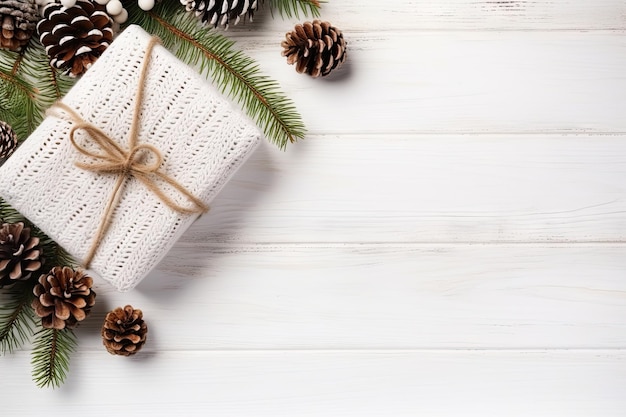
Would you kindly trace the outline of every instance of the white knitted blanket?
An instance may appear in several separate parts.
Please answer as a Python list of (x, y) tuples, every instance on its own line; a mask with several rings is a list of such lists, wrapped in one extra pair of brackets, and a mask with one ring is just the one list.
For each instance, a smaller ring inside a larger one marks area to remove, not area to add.
[[(141, 111), (139, 142), (152, 144), (161, 150), (164, 160), (161, 170), (208, 204), (261, 140), (262, 136), (255, 125), (194, 70), (183, 64), (163, 47), (157, 46), (152, 53)], [(84, 259), (101, 220), (117, 176), (84, 171), (73, 164), (80, 157), (69, 141), (70, 122), (56, 117), (47, 117), (39, 127), (0, 168), (0, 196), (80, 261)], [(91, 264), (91, 271), (122, 291), (131, 290), (157, 264), (198, 215), (181, 215), (167, 207), (139, 181), (130, 178), (126, 182), (113, 215), (110, 227), (99, 247)], [(137, 26), (130, 26), (118, 37), (96, 63), (77, 83), (63, 100), (86, 120), (97, 126), (125, 148), (128, 134), (139, 73), (149, 35)], [(171, 196), (178, 204), (187, 205), (186, 200), (174, 192)]]

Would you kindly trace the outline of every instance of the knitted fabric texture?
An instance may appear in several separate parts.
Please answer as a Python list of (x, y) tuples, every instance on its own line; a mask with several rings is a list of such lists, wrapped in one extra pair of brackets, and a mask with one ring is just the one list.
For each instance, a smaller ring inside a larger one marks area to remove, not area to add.
[[(161, 169), (201, 200), (208, 204), (261, 141), (262, 135), (255, 125), (194, 70), (186, 66), (163, 47), (156, 46), (150, 60), (141, 110), (140, 142), (154, 145), (162, 152), (164, 162)], [(75, 161), (90, 162), (75, 150), (69, 140), (70, 122), (61, 118), (47, 117), (36, 130), (0, 168), (0, 196), (80, 261), (84, 259), (90, 247), (117, 176), (90, 172), (74, 166)], [(116, 205), (109, 229), (101, 242), (90, 267), (92, 271), (121, 291), (128, 291), (138, 284), (162, 258), (197, 216), (177, 213), (165, 205), (139, 181), (129, 177)], [(127, 140), (141, 65), (150, 36), (138, 26), (129, 26), (116, 40), (64, 98), (63, 102), (76, 111), (86, 120), (99, 127), (124, 148)], [(169, 192), (170, 197), (181, 206), (187, 203), (179, 193)], [(77, 132), (76, 137), (87, 149), (91, 146), (84, 138), (84, 133)]]

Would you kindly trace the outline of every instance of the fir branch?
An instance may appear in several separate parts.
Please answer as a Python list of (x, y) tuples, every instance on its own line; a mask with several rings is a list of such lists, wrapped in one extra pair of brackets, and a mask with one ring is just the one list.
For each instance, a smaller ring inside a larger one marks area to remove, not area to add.
[(294, 17), (300, 19), (300, 13), (302, 13), (306, 16), (309, 15), (315, 17), (320, 17), (320, 1), (316, 0), (270, 0), (270, 4), (272, 11), (277, 10), (282, 17), (292, 18)]
[(60, 74), (58, 70), (51, 67), (44, 48), (34, 37), (27, 47), (20, 53), (5, 51), (0, 51), (0, 98), (4, 104), (0, 110), (0, 119), (10, 124), (15, 131), (20, 141), (25, 139), (42, 121), (45, 110), (55, 101), (63, 96), (70, 89), (74, 82), (72, 78)]
[(151, 33), (160, 37), (164, 46), (172, 50), (182, 60), (191, 65), (199, 68), (200, 72), (210, 77), (221, 92), (226, 93), (245, 109), (248, 114), (264, 131), (267, 138), (283, 150), (288, 142), (304, 138), (305, 134), (304, 124), (293, 103), (280, 90), (277, 82), (261, 74), (257, 64), (253, 60), (234, 48), (234, 42), (207, 28), (200, 27), (196, 18), (171, 2), (160, 2), (151, 12), (143, 12), (133, 2), (127, 6), (130, 15), (128, 23), (138, 24)]
[(30, 134), (42, 119), (41, 110), (37, 106), (38, 98), (36, 89), (29, 80), (23, 77), (22, 72), (24, 64), (24, 55), (8, 51), (0, 50), (0, 99), (2, 103), (0, 110), (0, 119), (8, 123), (14, 130), (21, 141)]
[(34, 313), (30, 305), (33, 297), (32, 286), (30, 283), (23, 283), (19, 282), (4, 290), (0, 297), (0, 353), (3, 354), (12, 352), (19, 347), (33, 335), (33, 329), (36, 323)]
[(68, 329), (60, 330), (43, 328), (36, 333), (32, 355), (31, 365), (34, 367), (32, 371), (33, 379), (38, 387), (59, 387), (65, 380), (69, 367), (71, 353), (75, 351), (77, 344), (76, 338), (72, 330)]

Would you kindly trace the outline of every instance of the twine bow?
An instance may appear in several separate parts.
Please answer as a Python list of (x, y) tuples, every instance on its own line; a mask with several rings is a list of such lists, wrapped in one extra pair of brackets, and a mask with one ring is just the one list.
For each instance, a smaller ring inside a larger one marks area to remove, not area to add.
[[(124, 184), (128, 178), (133, 177), (142, 183), (147, 189), (153, 193), (168, 207), (182, 214), (196, 214), (208, 211), (208, 206), (175, 180), (159, 170), (163, 162), (163, 157), (159, 149), (150, 144), (138, 143), (139, 119), (149, 60), (153, 49), (158, 40), (153, 36), (146, 48), (145, 57), (139, 75), (138, 88), (135, 97), (135, 103), (128, 140), (129, 144), (128, 150), (124, 149), (114, 140), (99, 128), (91, 123), (86, 121), (75, 111), (65, 104), (59, 101), (48, 110), (47, 114), (57, 117), (62, 117), (58, 110), (63, 111), (69, 118), (72, 124), (69, 134), (69, 139), (76, 150), (80, 153), (91, 158), (91, 162), (87, 163), (76, 161), (74, 165), (90, 172), (116, 174), (118, 178), (108, 201), (101, 221), (90, 248), (84, 261), (87, 269), (108, 229), (116, 205)], [(158, 182), (163, 182), (182, 195), (191, 203), (191, 207), (183, 206), (177, 203), (160, 188)], [(100, 150), (95, 152), (78, 143), (75, 136), (77, 131), (83, 131), (86, 135)], [(153, 162), (144, 162), (151, 159)]]

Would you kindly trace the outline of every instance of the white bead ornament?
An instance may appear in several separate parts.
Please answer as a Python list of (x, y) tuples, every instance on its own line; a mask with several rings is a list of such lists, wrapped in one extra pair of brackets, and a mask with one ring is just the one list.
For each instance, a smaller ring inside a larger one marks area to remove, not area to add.
[(105, 5), (110, 1), (108, 0), (95, 0), (96, 2), (97, 3), (101, 5)]
[(122, 9), (122, 11), (117, 15), (113, 17), (114, 22), (118, 24), (122, 24), (126, 22), (128, 18), (128, 13), (126, 9)]
[(71, 7), (75, 6), (77, 0), (61, 0), (61, 4), (65, 7), (67, 8), (71, 8)]
[(152, 9), (155, 5), (155, 0), (138, 0), (138, 5), (142, 10), (147, 11), (152, 10)]
[(122, 11), (123, 7), (122, 3), (118, 0), (112, 0), (107, 3), (106, 7), (107, 13), (111, 15), (111, 16), (115, 16), (119, 15)]

